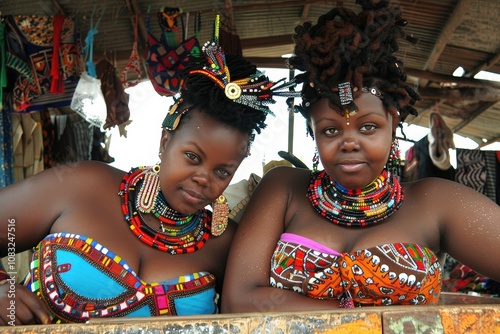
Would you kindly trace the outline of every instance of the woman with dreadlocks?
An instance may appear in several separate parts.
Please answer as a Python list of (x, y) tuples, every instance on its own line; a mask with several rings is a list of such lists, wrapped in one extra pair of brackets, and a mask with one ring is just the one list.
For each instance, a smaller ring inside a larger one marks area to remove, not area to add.
[[(468, 187), (443, 179), (425, 179), (409, 184), (400, 184), (395, 174), (397, 159), (395, 139), (396, 128), (409, 113), (415, 114), (414, 104), (420, 96), (407, 84), (402, 64), (393, 54), (398, 48), (396, 40), (401, 37), (414, 41), (402, 31), (406, 22), (402, 19), (400, 10), (385, 2), (359, 1), (363, 9), (357, 14), (347, 8), (337, 7), (319, 18), (317, 24), (306, 23), (295, 28), (295, 56), (289, 60), (290, 67), (304, 71), (297, 79), (303, 82), (300, 111), (305, 118), (308, 132), (314, 138), (317, 149), (312, 170), (284, 167), (275, 168), (267, 173), (256, 188), (241, 220), (229, 255), (222, 303), (222, 312), (313, 310), (361, 306), (436, 304), (440, 296), (442, 277), (440, 261), (445, 253), (489, 277), (500, 281), (500, 268), (496, 254), (500, 254), (500, 209), (494, 202)], [(324, 170), (317, 170), (318, 162), (322, 164)]]
[[(272, 82), (252, 64), (240, 57), (225, 57), (216, 33), (214, 40), (203, 47), (203, 57), (194, 60), (187, 72), (181, 92), (165, 118), (159, 150), (160, 162), (154, 167), (138, 167), (126, 172), (95, 162), (52, 168), (23, 181), (0, 190), (0, 248), (2, 257), (35, 247), (30, 275), (25, 285), (15, 285), (16, 277), (11, 277), (12, 267), (0, 273), (0, 324), (14, 325), (36, 323), (84, 322), (94, 318), (210, 314), (219, 312), (218, 297), (221, 289), (227, 254), (236, 228), (227, 218), (227, 205), (221, 195), (230, 182), (242, 160), (248, 155), (253, 136), (265, 127), (266, 116), (270, 113), (269, 105), (286, 85)], [(15, 288), (15, 312), (7, 313), (13, 301), (10, 292)], [(213, 203), (213, 213), (205, 207)]]

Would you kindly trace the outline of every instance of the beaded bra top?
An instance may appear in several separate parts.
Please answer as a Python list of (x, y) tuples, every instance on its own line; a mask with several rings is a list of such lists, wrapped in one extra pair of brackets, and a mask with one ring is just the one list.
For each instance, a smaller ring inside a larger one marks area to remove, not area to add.
[(52, 323), (83, 322), (94, 319), (121, 317), (140, 317), (211, 314), (218, 313), (218, 295), (215, 289), (217, 280), (214, 275), (205, 271), (189, 273), (160, 282), (148, 282), (142, 279), (128, 264), (123, 258), (104, 245), (89, 237), (70, 233), (55, 233), (49, 235), (40, 242), (34, 251), (29, 274), (24, 283), (26, 287), (44, 301), (48, 308)]
[(324, 171), (312, 172), (307, 194), (311, 204), (321, 216), (336, 224), (344, 226), (353, 226), (357, 227), (370, 226), (387, 218), (399, 209), (403, 202), (404, 197), (403, 190), (397, 178), (394, 174), (384, 170), (378, 178), (362, 189), (348, 189), (343, 187), (334, 180)]

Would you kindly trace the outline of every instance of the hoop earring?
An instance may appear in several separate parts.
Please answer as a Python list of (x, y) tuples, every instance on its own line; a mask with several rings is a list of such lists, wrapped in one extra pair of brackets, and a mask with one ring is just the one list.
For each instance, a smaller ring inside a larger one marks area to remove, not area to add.
[(150, 169), (145, 172), (144, 181), (140, 188), (137, 198), (136, 202), (136, 206), (139, 211), (143, 213), (150, 213), (154, 207), (158, 195), (160, 190), (160, 180), (159, 175), (160, 167), (159, 163)]
[(319, 153), (317, 147), (315, 149), (314, 155), (312, 160), (313, 164), (312, 163), (314, 173), (317, 172), (318, 167), (319, 163)]
[(229, 207), (225, 197), (222, 193), (214, 202), (213, 207), (212, 221), (212, 225), (211, 234), (215, 236), (220, 236), (224, 232), (227, 227), (228, 223)]
[(391, 148), (388, 160), (386, 166), (387, 170), (394, 174), (394, 175), (398, 175), (399, 173), (399, 169), (401, 162), (401, 160), (399, 148), (399, 139), (395, 138), (391, 146)]

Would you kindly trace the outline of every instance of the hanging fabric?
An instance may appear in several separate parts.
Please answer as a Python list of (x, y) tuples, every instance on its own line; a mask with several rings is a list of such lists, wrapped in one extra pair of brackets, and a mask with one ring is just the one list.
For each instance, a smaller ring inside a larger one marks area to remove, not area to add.
[(5, 24), (3, 20), (4, 19), (1, 19), (0, 24), (0, 111), (3, 107), (3, 90), (7, 87), (6, 60), (6, 53), (5, 30)]
[[(147, 25), (147, 52), (146, 56), (147, 72), (149, 78), (154, 88), (158, 94), (166, 96), (172, 96), (179, 92), (182, 85), (182, 73), (188, 66), (190, 55), (200, 56), (200, 45), (198, 41), (198, 35), (201, 25), (199, 12), (195, 17), (194, 27), (195, 32), (194, 36), (186, 39), (187, 33), (182, 29), (180, 33), (177, 24), (177, 18), (182, 18), (179, 12), (169, 9), (165, 9), (161, 12), (157, 14), (162, 32), (161, 41), (158, 41), (152, 34), (150, 30), (150, 13), (148, 9), (146, 27)], [(185, 14), (186, 20), (186, 27), (189, 27), (189, 13)]]
[(0, 188), (2, 188), (13, 183), (14, 183), (13, 164), (14, 160), (12, 126), (11, 111), (6, 108), (2, 108), (0, 111), (1, 112), (0, 119)]
[[(138, 28), (139, 14), (136, 14), (135, 20), (134, 31), (134, 40), (132, 49), (132, 53), (127, 64), (122, 72), (121, 79), (122, 84), (125, 88), (132, 87), (136, 85), (140, 82), (141, 78), (141, 71), (138, 52), (137, 50), (138, 34)], [(132, 81), (127, 81), (128, 72), (131, 70), (136, 73), (137, 77)]]
[(60, 63), (59, 50), (61, 42), (61, 35), (64, 18), (64, 15), (55, 15), (54, 18), (54, 26), (53, 49), (53, 54), (51, 68), (51, 85), (50, 92), (55, 94), (64, 92), (63, 82), (60, 73)]
[(219, 33), (220, 35), (220, 44), (226, 55), (231, 55), (242, 56), (243, 54), (240, 38), (236, 31), (233, 14), (232, 4), (232, 0), (225, 0), (225, 12), (221, 16), (221, 25)]
[(471, 188), (481, 193), (490, 198), (494, 202), (499, 203), (498, 199), (496, 195), (498, 185), (500, 182), (496, 176), (497, 170), (496, 155), (496, 151), (489, 151), (462, 149), (457, 149), (457, 169), (455, 179), (455, 181)]
[(114, 65), (110, 63), (107, 59), (103, 58), (96, 65), (96, 73), (101, 82), (101, 89), (105, 100), (107, 112), (106, 121), (102, 129), (107, 129), (119, 125), (126, 124), (130, 117), (130, 112), (128, 104), (129, 102), (129, 95), (125, 93), (122, 81), (116, 75), (117, 71)]
[[(6, 29), (5, 33), (7, 46), (6, 66), (12, 69), (18, 74), (12, 86), (8, 103), (15, 112), (29, 112), (43, 109), (49, 107), (63, 107), (69, 105), (79, 77), (84, 68), (81, 55), (81, 47), (78, 41), (78, 35), (76, 21), (71, 17), (63, 17), (61, 22), (59, 17), (28, 15), (9, 15), (5, 17)], [(51, 92), (52, 80), (55, 78), (62, 81), (62, 88), (60, 82), (55, 83), (53, 91), (57, 91), (56, 95)], [(59, 41), (58, 48), (54, 47), (53, 41)], [(51, 69), (55, 65), (60, 67), (57, 69)], [(58, 39), (56, 34), (61, 35)], [(53, 61), (54, 57), (58, 58)]]

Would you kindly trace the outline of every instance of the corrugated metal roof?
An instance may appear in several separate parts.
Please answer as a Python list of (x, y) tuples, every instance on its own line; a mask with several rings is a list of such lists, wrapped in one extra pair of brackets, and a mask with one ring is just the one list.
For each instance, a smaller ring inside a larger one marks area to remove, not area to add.
[[(500, 74), (499, 52), (500, 48), (500, 0), (399, 0), (404, 16), (410, 22), (405, 30), (419, 39), (419, 44), (400, 43), (399, 55), (407, 69), (413, 70), (408, 82), (415, 83), (424, 94), (424, 100), (417, 105), (421, 116), (409, 120), (410, 123), (428, 126), (428, 114), (438, 108), (448, 125), (459, 133), (480, 142), (484, 139), (491, 141), (500, 141), (500, 106), (496, 101), (500, 100), (500, 84), (484, 84), (489, 89), (486, 101), (479, 94), (450, 99), (449, 91), (460, 89), (464, 91), (480, 86), (477, 82), (461, 83), (450, 89), (453, 71), (460, 66), (467, 72), (480, 68)], [(60, 9), (66, 14), (77, 18), (84, 39), (92, 20), (94, 24), (103, 11), (94, 44), (94, 60), (105, 56), (111, 60), (116, 60), (116, 68), (121, 71), (124, 67), (131, 52), (134, 39), (134, 21), (136, 12), (140, 15), (139, 44), (140, 55), (144, 54), (145, 29), (148, 10), (151, 14), (151, 33), (159, 38), (160, 34), (156, 13), (164, 6), (178, 7), (191, 14), (188, 35), (193, 35), (193, 14), (201, 12), (201, 28), (199, 39), (201, 43), (211, 38), (213, 19), (216, 13), (225, 13), (226, 0), (203, 1), (199, 0), (180, 1), (129, 0), (23, 0), (12, 1), (2, 0), (0, 6), (1, 14), (28, 15), (34, 14), (55, 15)], [(292, 51), (291, 35), (295, 26), (302, 21), (314, 21), (333, 6), (337, 1), (232, 0), (232, 12), (235, 31), (239, 35), (243, 48), (243, 54), (259, 64), (273, 64), (284, 67), (285, 61), (279, 56)], [(342, 1), (346, 7), (357, 8), (354, 0)]]

